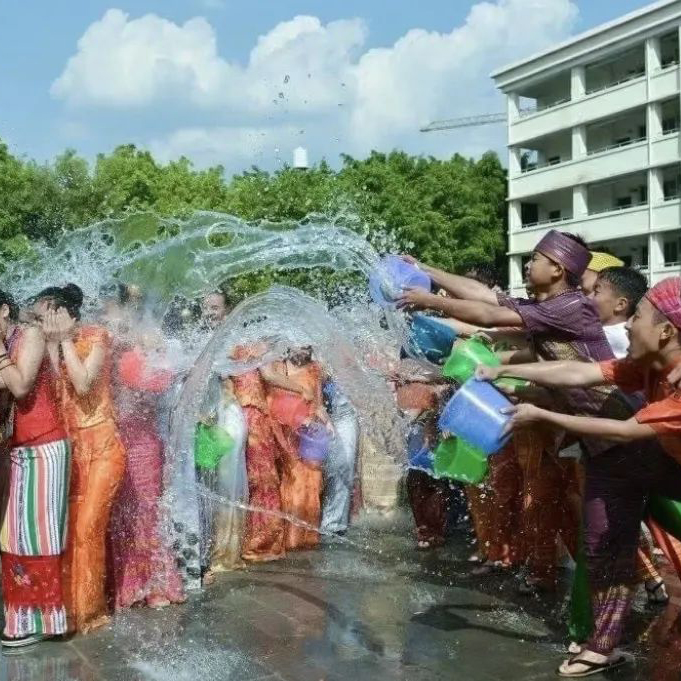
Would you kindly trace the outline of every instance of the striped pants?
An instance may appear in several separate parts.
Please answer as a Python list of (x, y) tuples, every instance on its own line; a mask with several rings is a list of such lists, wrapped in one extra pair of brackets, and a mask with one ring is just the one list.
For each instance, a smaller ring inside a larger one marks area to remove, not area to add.
[(66, 632), (67, 624), (61, 586), (61, 557), (66, 541), (68, 488), (70, 472), (70, 448), (67, 439), (30, 447), (18, 447), (11, 450), (5, 461), (5, 486), (2, 523), (0, 527), (0, 551), (2, 562), (2, 584), (5, 621), (4, 635), (14, 639), (32, 634), (59, 635)]

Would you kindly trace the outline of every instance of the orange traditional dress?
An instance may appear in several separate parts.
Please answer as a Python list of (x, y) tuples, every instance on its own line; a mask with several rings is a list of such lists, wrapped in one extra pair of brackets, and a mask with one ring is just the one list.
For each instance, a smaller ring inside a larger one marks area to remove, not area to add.
[(101, 345), (105, 352), (105, 359), (98, 376), (87, 395), (78, 395), (62, 366), (59, 393), (66, 428), (73, 447), (72, 471), (70, 484), (67, 546), (62, 569), (63, 591), (67, 612), (69, 629), (84, 632), (107, 623), (108, 613), (105, 591), (106, 562), (105, 558), (106, 534), (114, 499), (124, 474), (125, 464), (125, 451), (116, 428), (111, 390), (112, 355), (112, 341), (107, 331), (97, 326), (82, 326), (77, 332), (73, 341), (80, 361), (86, 360), (95, 345)]
[[(320, 366), (313, 362), (301, 367), (292, 366), (289, 361), (276, 364), (277, 370), (308, 389), (315, 396), (312, 402), (306, 401), (301, 395), (276, 387), (269, 388), (268, 401), (273, 419), (273, 432), (281, 451), (282, 469), (281, 492), (282, 510), (313, 528), (319, 528), (321, 516), (322, 470), (319, 463), (303, 461), (299, 455), (299, 439), (297, 431), (305, 423), (310, 421), (322, 406), (322, 375)], [(286, 522), (285, 535), (285, 549), (290, 550), (316, 547), (319, 543), (319, 532), (291, 522)], [(285, 409), (279, 407), (283, 404), (287, 405)]]
[[(281, 512), (280, 476), (277, 467), (279, 452), (272, 430), (264, 383), (259, 371), (255, 369), (232, 378), (234, 394), (242, 409), (246, 420), (248, 431), (246, 449), (246, 465), (249, 493), (249, 505), (271, 513), (259, 513), (251, 510), (247, 515), (242, 551), (242, 559), (253, 562), (265, 562), (284, 557), (284, 521), (276, 515)], [(234, 357), (239, 358), (248, 349), (239, 347)]]

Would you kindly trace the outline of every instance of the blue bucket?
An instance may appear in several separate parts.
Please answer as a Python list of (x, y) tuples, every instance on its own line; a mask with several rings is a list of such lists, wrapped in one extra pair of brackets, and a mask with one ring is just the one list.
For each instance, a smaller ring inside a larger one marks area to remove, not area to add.
[(413, 317), (410, 330), (410, 335), (407, 350), (408, 354), (415, 358), (423, 357), (436, 364), (442, 364), (452, 351), (452, 347), (457, 337), (457, 333), (453, 328), (441, 323), (435, 318), (416, 313)]
[(408, 263), (398, 256), (390, 255), (384, 257), (369, 277), (369, 289), (372, 300), (382, 307), (388, 307), (394, 303), (396, 298), (403, 290), (411, 288), (420, 288), (430, 291), (431, 285), (431, 279), (427, 274), (414, 265)]
[(324, 462), (328, 456), (331, 444), (331, 436), (327, 429), (320, 423), (311, 423), (300, 428), (298, 432), (299, 438), (299, 454), (302, 460), (313, 462)]
[(464, 383), (446, 405), (439, 419), (439, 427), (441, 431), (453, 434), (472, 446), (489, 455), (496, 453), (504, 447), (511, 437), (510, 433), (502, 437), (502, 432), (510, 419), (509, 415), (500, 413), (502, 409), (512, 406), (510, 401), (490, 383), (473, 378)]

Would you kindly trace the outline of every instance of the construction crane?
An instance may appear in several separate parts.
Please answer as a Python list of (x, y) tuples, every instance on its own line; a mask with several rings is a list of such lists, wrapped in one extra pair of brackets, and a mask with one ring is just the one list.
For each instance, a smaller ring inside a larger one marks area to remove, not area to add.
[(419, 129), (422, 132), (430, 132), (454, 129), (468, 127), (473, 127), (492, 124), (502, 123), (507, 121), (507, 113), (493, 113), (491, 114), (483, 114), (453, 119), (439, 120), (433, 122)]

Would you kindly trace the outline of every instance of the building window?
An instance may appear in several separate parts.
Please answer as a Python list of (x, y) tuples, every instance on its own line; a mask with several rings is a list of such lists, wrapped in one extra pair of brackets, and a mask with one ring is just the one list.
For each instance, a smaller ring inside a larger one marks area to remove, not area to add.
[(561, 210), (553, 210), (548, 212), (548, 219), (551, 221), (557, 221), (561, 219)]
[(665, 241), (663, 247), (665, 267), (679, 266), (679, 240), (677, 239), (672, 241)]
[(619, 208), (626, 208), (631, 206), (632, 204), (632, 200), (631, 196), (624, 196), (626, 197), (621, 197), (617, 199), (616, 200), (616, 207)]

